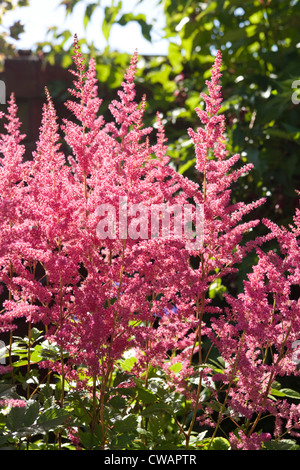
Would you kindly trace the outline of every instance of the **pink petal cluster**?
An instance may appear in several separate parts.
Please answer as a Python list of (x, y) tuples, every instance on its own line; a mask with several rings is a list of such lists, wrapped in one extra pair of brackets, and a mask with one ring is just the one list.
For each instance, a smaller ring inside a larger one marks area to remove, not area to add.
[[(218, 381), (228, 388), (227, 405), (234, 420), (243, 415), (249, 427), (231, 442), (239, 448), (257, 449), (270, 437), (257, 433), (258, 418), (269, 412), (276, 417), (277, 432), (285, 419), (292, 432), (299, 432), (300, 408), (270, 396), (273, 382), (279, 377), (300, 374), (293, 357), (293, 344), (300, 339), (300, 303), (293, 297), (291, 286), (299, 285), (299, 246), (300, 214), (296, 212), (294, 225), (285, 230), (266, 220), (262, 221), (270, 231), (266, 237), (246, 243), (243, 236), (259, 224), (260, 220), (244, 218), (263, 203), (264, 198), (251, 203), (231, 202), (231, 186), (253, 167), (241, 164), (239, 155), (228, 157), (225, 134), (225, 117), (220, 112), (222, 100), (220, 80), (222, 63), (221, 52), (217, 53), (207, 94), (201, 94), (207, 110), (195, 109), (204, 126), (188, 132), (195, 145), (196, 167), (202, 176), (201, 186), (177, 173), (170, 165), (163, 125), (157, 113), (156, 131), (143, 125), (146, 98), (137, 104), (134, 81), (138, 58), (137, 53), (133, 55), (117, 98), (109, 105), (113, 120), (106, 123), (101, 113), (101, 101), (98, 97), (95, 61), (86, 64), (75, 38), (74, 51), (74, 86), (66, 105), (73, 117), (59, 126), (51, 98), (47, 90), (39, 138), (31, 162), (23, 162), (24, 147), (14, 97), (10, 100), (6, 118), (6, 134), (0, 136), (0, 213), (1, 217), (0, 280), (9, 293), (0, 317), (0, 332), (12, 329), (17, 318), (44, 325), (46, 338), (61, 348), (61, 361), (44, 361), (41, 365), (52, 369), (82, 387), (92, 378), (99, 383), (100, 400), (110, 382), (115, 366), (128, 350), (134, 351), (136, 362), (131, 372), (142, 378), (150, 367), (162, 368), (170, 387), (190, 399), (205, 421), (211, 408), (201, 403), (198, 392), (188, 381), (198, 379), (199, 386), (210, 387), (214, 396)], [(161, 204), (168, 207), (188, 205), (192, 201), (203, 208), (203, 235), (201, 247), (192, 244), (188, 236), (151, 237), (149, 223), (152, 206)], [(256, 248), (258, 260), (244, 285), (244, 291), (235, 298), (227, 294), (224, 310), (207, 295), (212, 283), (235, 272), (246, 254)], [(120, 219), (122, 209), (120, 199), (131, 209), (142, 207), (143, 217), (136, 219), (131, 211), (127, 221), (139, 236), (131, 236), (117, 226), (113, 236), (99, 237), (98, 227), (108, 208)], [(225, 361), (225, 370), (211, 378), (212, 370), (205, 362), (203, 342), (206, 338), (210, 341)], [(260, 245), (271, 238), (277, 239), (281, 252), (264, 252)], [(70, 153), (64, 154), (60, 144), (62, 134)]]
[(23, 408), (27, 406), (27, 402), (25, 400), (17, 399), (3, 399), (5, 400), (0, 400), (0, 406), (5, 408), (8, 407), (13, 408), (17, 407), (19, 408)]
[(233, 449), (238, 450), (249, 450), (251, 451), (256, 450), (260, 450), (263, 442), (267, 442), (271, 439), (271, 435), (268, 433), (254, 433), (249, 437), (246, 436), (243, 432), (239, 431), (238, 433), (239, 435), (238, 439), (232, 432), (230, 438), (230, 443)]

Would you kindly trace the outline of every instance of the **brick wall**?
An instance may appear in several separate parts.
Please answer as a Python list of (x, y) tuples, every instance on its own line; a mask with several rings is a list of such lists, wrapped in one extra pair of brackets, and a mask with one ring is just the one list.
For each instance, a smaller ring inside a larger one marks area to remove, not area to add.
[[(26, 145), (26, 159), (30, 159), (32, 151), (35, 149), (35, 144), (39, 136), (39, 129), (41, 124), (42, 108), (45, 98), (45, 85), (49, 88), (57, 112), (60, 119), (69, 114), (63, 104), (63, 100), (67, 89), (72, 83), (73, 77), (67, 70), (55, 65), (53, 66), (43, 61), (37, 56), (31, 54), (30, 51), (20, 51), (18, 57), (14, 58), (6, 58), (4, 65), (4, 70), (0, 75), (0, 79), (5, 83), (6, 93), (6, 103), (10, 97), (11, 91), (15, 93), (16, 100), (19, 110), (19, 116), (22, 122), (21, 132), (26, 134), (26, 138), (23, 143)], [(0, 111), (6, 111), (7, 104), (1, 104), (0, 105)]]
[[(69, 115), (70, 113), (63, 104), (67, 90), (72, 84), (73, 76), (66, 70), (58, 66), (52, 66), (45, 63), (36, 56), (32, 55), (29, 51), (22, 51), (17, 58), (6, 58), (4, 65), (4, 70), (0, 75), (0, 79), (5, 83), (6, 99), (6, 103), (0, 105), (0, 111), (6, 112), (7, 108), (7, 102), (12, 92), (14, 92), (19, 111), (18, 114), (22, 122), (21, 132), (26, 134), (26, 138), (23, 142), (26, 148), (25, 159), (31, 159), (32, 151), (35, 150), (41, 124), (42, 108), (45, 101), (45, 85), (49, 88), (59, 119)], [(16, 322), (18, 329), (13, 333), (21, 336), (27, 333), (27, 326), (22, 318)], [(9, 333), (0, 333), (0, 341), (4, 341), (6, 345), (9, 341)], [(2, 302), (9, 296), (6, 288), (0, 297), (0, 311), (2, 307)], [(0, 132), (3, 132), (3, 119), (0, 122)]]

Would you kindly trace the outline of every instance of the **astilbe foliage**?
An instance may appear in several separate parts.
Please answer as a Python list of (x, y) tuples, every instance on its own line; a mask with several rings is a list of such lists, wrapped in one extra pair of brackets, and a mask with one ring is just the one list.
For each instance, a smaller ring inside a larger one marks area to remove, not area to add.
[[(7, 114), (7, 134), (1, 136), (1, 263), (1, 281), (10, 293), (1, 315), (1, 331), (13, 330), (15, 318), (23, 317), (28, 324), (40, 322), (45, 326), (45, 338), (60, 348), (60, 360), (41, 361), (39, 366), (58, 371), (62, 378), (61, 406), (63, 404), (65, 382), (74, 383), (80, 388), (89, 387), (93, 397), (100, 402), (91, 424), (101, 421), (104, 447), (106, 438), (104, 411), (106, 396), (117, 363), (128, 350), (136, 358), (130, 373), (146, 383), (149, 371), (155, 369), (162, 370), (169, 387), (191, 401), (191, 421), (186, 430), (179, 428), (188, 443), (195, 424), (206, 424), (213, 403), (218, 406), (217, 418), (209, 423), (217, 434), (228, 409), (233, 422), (239, 422), (242, 416), (246, 423), (231, 439), (232, 447), (248, 449), (257, 448), (271, 436), (258, 434), (260, 418), (268, 413), (275, 417), (275, 437), (280, 436), (283, 423), (296, 435), (299, 428), (299, 407), (282, 400), (269, 398), (273, 383), (279, 376), (299, 374), (292, 359), (293, 345), (299, 331), (299, 301), (291, 297), (291, 285), (299, 285), (299, 211), (290, 230), (280, 229), (269, 221), (263, 221), (271, 232), (265, 237), (247, 243), (243, 235), (256, 228), (260, 220), (242, 220), (263, 203), (263, 199), (249, 204), (231, 202), (231, 186), (253, 166), (240, 164), (240, 155), (228, 157), (225, 134), (225, 116), (220, 113), (222, 101), (220, 80), (222, 63), (221, 52), (217, 53), (207, 94), (202, 94), (207, 110), (195, 109), (203, 125), (196, 131), (188, 129), (195, 146), (196, 167), (203, 177), (201, 186), (180, 175), (170, 166), (163, 125), (157, 113), (156, 130), (143, 124), (146, 97), (137, 104), (134, 80), (139, 55), (134, 54), (118, 95), (109, 108), (114, 120), (106, 123), (101, 113), (101, 101), (98, 97), (95, 60), (86, 65), (75, 37), (74, 52), (74, 87), (70, 90), (71, 99), (65, 104), (75, 119), (68, 119), (59, 127), (53, 103), (47, 89), (39, 138), (32, 161), (24, 163), (16, 104), (12, 95)], [(203, 230), (200, 247), (187, 236), (151, 237), (151, 210), (153, 206), (182, 207), (191, 203), (203, 209)], [(208, 296), (211, 284), (235, 272), (246, 254), (255, 247), (259, 259), (244, 285), (244, 292), (237, 296), (226, 295), (227, 306), (223, 309)], [(203, 345), (208, 340), (225, 362), (223, 373), (215, 374)], [(275, 236), (282, 250), (282, 256), (274, 252), (266, 253), (258, 245)], [(124, 207), (128, 210), (127, 227), (132, 227), (132, 234), (115, 225)], [(204, 387), (210, 390), (212, 399), (209, 405), (200, 399)], [(59, 144), (62, 133), (70, 155), (63, 153)], [(227, 390), (223, 402), (218, 395)], [(137, 218), (135, 208), (143, 213)], [(180, 369), (173, 368), (178, 362)], [(103, 229), (104, 219), (108, 225)]]

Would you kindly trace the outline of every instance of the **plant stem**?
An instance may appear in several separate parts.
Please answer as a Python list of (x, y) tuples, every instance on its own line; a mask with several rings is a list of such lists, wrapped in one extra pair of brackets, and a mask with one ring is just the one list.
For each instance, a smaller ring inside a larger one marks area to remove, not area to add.
[[(237, 355), (234, 364), (232, 371), (230, 380), (227, 389), (224, 401), (219, 412), (218, 419), (212, 436), (209, 444), (208, 449), (209, 450), (211, 446), (222, 421), (223, 415), (231, 388), (233, 383), (235, 379), (235, 375), (238, 367), (238, 364), (242, 348), (244, 341), (245, 333), (245, 329), (242, 334), (242, 335)], [(246, 318), (247, 319), (248, 319), (249, 313), (249, 311)]]
[[(28, 342), (27, 361), (27, 373), (29, 376), (31, 367), (30, 368), (31, 354), (31, 321), (29, 321), (28, 324)], [(27, 399), (29, 399), (30, 393), (30, 386), (28, 383), (27, 388)]]
[[(268, 397), (276, 372), (276, 368), (284, 356), (284, 348), (292, 327), (292, 321), (291, 323), (286, 334), (281, 346), (279, 354), (273, 369), (270, 375), (266, 389), (261, 407), (263, 409)], [(262, 411), (260, 411), (257, 416), (252, 426), (248, 432), (247, 434), (248, 438), (254, 431), (262, 415)]]

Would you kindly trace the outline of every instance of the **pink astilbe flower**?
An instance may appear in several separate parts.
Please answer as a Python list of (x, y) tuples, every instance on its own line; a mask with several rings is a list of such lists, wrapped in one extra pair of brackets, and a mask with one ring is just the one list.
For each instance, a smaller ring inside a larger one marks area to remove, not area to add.
[[(114, 100), (111, 109), (115, 122), (103, 124), (96, 137), (99, 146), (94, 156), (94, 162), (98, 153), (99, 163), (91, 168), (87, 180), (87, 200), (85, 225), (77, 244), (78, 259), (82, 261), (86, 274), (76, 295), (76, 301), (73, 306), (73, 314), (76, 319), (72, 344), (78, 345), (77, 359), (91, 365), (94, 375), (99, 369), (99, 357), (103, 357), (102, 374), (128, 348), (137, 346), (143, 350), (149, 336), (153, 335), (152, 325), (157, 315), (161, 315), (171, 296), (169, 284), (165, 284), (165, 277), (170, 267), (181, 261), (183, 269), (188, 258), (188, 253), (183, 253), (179, 258), (177, 246), (184, 247), (184, 240), (163, 240), (149, 238), (150, 228), (134, 237), (128, 233), (124, 234), (117, 228), (116, 236), (103, 239), (97, 237), (97, 227), (99, 223), (98, 208), (108, 204), (115, 210), (116, 215), (120, 215), (120, 198), (126, 198), (126, 204), (129, 210), (136, 204), (142, 204), (148, 221), (151, 204), (183, 202), (197, 194), (197, 186), (179, 175), (167, 165), (169, 159), (165, 154), (166, 148), (163, 128), (158, 117), (157, 142), (150, 146), (147, 137), (153, 128), (143, 128), (142, 121), (145, 104), (145, 99), (139, 107), (134, 100), (135, 95), (133, 78), (135, 73), (137, 58), (135, 53), (122, 84), (122, 89), (119, 93), (120, 101)], [(156, 298), (162, 295), (164, 299), (157, 303)], [(128, 226), (133, 222), (129, 213)], [(149, 325), (137, 327), (142, 322)], [(178, 267), (177, 279), (180, 274), (180, 267)]]
[[(55, 296), (60, 296), (60, 312), (57, 316), (62, 316), (62, 300), (67, 294), (67, 285), (72, 276), (72, 271), (68, 268), (73, 265), (73, 260), (62, 257), (62, 239), (65, 235), (72, 236), (72, 217), (76, 200), (76, 192), (72, 185), (72, 176), (65, 162), (64, 156), (59, 150), (58, 140), (59, 136), (55, 113), (51, 100), (48, 94), (48, 102), (44, 106), (40, 136), (36, 150), (33, 154), (33, 161), (27, 162), (25, 179), (26, 185), (23, 191), (22, 210), (22, 219), (19, 219), (14, 229), (19, 238), (15, 243), (11, 257), (14, 270), (13, 284), (16, 288), (13, 292), (15, 302), (8, 300), (3, 303), (10, 317), (24, 316), (28, 321), (36, 322), (41, 321), (47, 324), (57, 321), (53, 312), (57, 304), (51, 308), (51, 315), (48, 306)], [(56, 284), (55, 291), (51, 292), (52, 286)]]
[[(55, 111), (49, 93), (43, 109), (43, 116), (39, 140), (26, 174), (26, 191), (23, 203), (24, 221), (18, 225), (20, 237), (15, 248), (15, 268), (18, 275), (13, 278), (16, 292), (13, 300), (7, 300), (5, 306), (11, 319), (23, 315), (28, 321), (43, 322), (48, 328), (47, 338), (59, 345), (69, 358), (66, 363), (54, 364), (51, 368), (70, 377), (74, 376), (73, 366), (84, 365), (90, 375), (108, 377), (115, 360), (121, 357), (126, 350), (134, 346), (143, 352), (149, 337), (153, 335), (153, 324), (156, 318), (163, 316), (165, 310), (173, 300), (182, 275), (188, 267), (189, 250), (181, 250), (185, 243), (184, 239), (156, 239), (125, 236), (103, 239), (96, 234), (99, 221), (98, 207), (107, 203), (118, 211), (120, 197), (126, 197), (128, 206), (144, 203), (147, 212), (152, 203), (183, 203), (197, 194), (201, 202), (201, 196), (196, 185), (169, 168), (163, 126), (158, 119), (157, 141), (150, 146), (147, 136), (153, 128), (144, 129), (142, 122), (145, 98), (139, 107), (134, 101), (135, 92), (133, 80), (137, 59), (134, 55), (119, 94), (120, 101), (115, 100), (111, 109), (116, 122), (105, 123), (102, 117), (97, 115), (101, 103), (97, 96), (94, 60), (87, 69), (75, 40), (75, 65), (74, 100), (66, 103), (78, 122), (64, 121), (62, 130), (71, 149), (68, 166), (59, 144), (60, 135)], [(160, 345), (160, 352), (155, 359), (158, 365), (163, 360), (166, 347), (175, 345), (173, 340)], [(128, 126), (125, 135), (122, 129), (126, 120)], [(166, 284), (167, 273), (173, 281)], [(127, 117), (124, 122), (119, 113)]]
[(0, 365), (0, 375), (2, 374), (6, 374), (12, 371), (12, 367), (10, 366), (4, 366)]
[[(185, 276), (185, 285), (180, 287), (180, 311), (188, 308), (193, 311), (193, 318), (198, 324), (198, 335), (206, 335), (206, 322), (211, 314), (220, 312), (218, 308), (213, 306), (207, 294), (210, 284), (216, 280), (234, 272), (251, 246), (243, 242), (244, 234), (258, 225), (259, 220), (251, 220), (247, 222), (242, 222), (243, 217), (248, 214), (263, 203), (264, 198), (250, 204), (241, 203), (231, 204), (231, 185), (252, 168), (251, 164), (244, 165), (236, 168), (240, 158), (239, 154), (228, 158), (225, 135), (225, 117), (219, 114), (222, 100), (220, 80), (221, 74), (220, 70), (222, 61), (220, 52), (218, 52), (212, 70), (211, 80), (206, 82), (208, 87), (208, 95), (202, 94), (206, 105), (206, 111), (196, 110), (204, 126), (196, 131), (189, 130), (190, 136), (194, 142), (197, 162), (196, 167), (203, 174), (202, 193), (202, 198), (198, 198), (203, 202), (204, 210), (204, 228), (203, 245), (201, 249), (193, 253), (194, 260), (198, 259), (198, 267), (187, 269)], [(189, 347), (194, 354), (198, 348), (191, 348), (192, 340)], [(201, 338), (196, 337), (201, 344)], [(200, 362), (203, 359), (200, 352)]]
[(137, 51), (131, 58), (131, 63), (124, 77), (124, 81), (122, 83), (122, 89), (118, 91), (119, 101), (114, 99), (109, 107), (117, 125), (119, 125), (119, 130), (115, 128), (114, 137), (124, 137), (128, 135), (131, 126), (136, 126), (140, 122), (142, 109), (139, 109), (138, 105), (135, 101), (135, 85), (134, 81), (138, 57)]
[(3, 399), (5, 400), (0, 400), (0, 405), (1, 407), (18, 408), (22, 408), (26, 407), (27, 403), (25, 400), (19, 399)]
[[(176, 199), (183, 205), (189, 196), (194, 198), (195, 202), (204, 206), (204, 223), (203, 246), (194, 250), (185, 250), (183, 244), (177, 241), (177, 245), (154, 240), (147, 240), (138, 244), (126, 239), (126, 247), (131, 247), (124, 258), (129, 261), (135, 278), (130, 280), (122, 292), (121, 302), (126, 302), (128, 293), (132, 307), (142, 305), (147, 315), (141, 318), (150, 320), (148, 299), (152, 296), (151, 306), (159, 320), (159, 325), (150, 341), (145, 341), (149, 333), (147, 328), (135, 330), (135, 338), (140, 338), (140, 344), (147, 344), (147, 351), (139, 345), (136, 354), (140, 351), (139, 361), (136, 366), (143, 364), (142, 370), (150, 365), (163, 367), (173, 384), (182, 391), (186, 386), (186, 378), (194, 374), (191, 365), (192, 358), (198, 351), (198, 345), (202, 341), (199, 335), (206, 337), (206, 316), (219, 311), (217, 307), (213, 307), (207, 295), (210, 284), (215, 280), (233, 272), (247, 251), (247, 245), (242, 246), (243, 235), (258, 224), (258, 220), (241, 223), (242, 218), (265, 201), (263, 199), (248, 205), (242, 203), (230, 204), (230, 186), (243, 174), (251, 169), (253, 165), (245, 165), (240, 168), (232, 169), (238, 163), (239, 154), (227, 159), (224, 116), (219, 116), (221, 97), (220, 76), (221, 56), (219, 52), (213, 68), (211, 82), (207, 82), (209, 93), (206, 97), (208, 111), (197, 111), (206, 129), (198, 129), (197, 134), (190, 129), (190, 134), (195, 143), (197, 159), (202, 162), (197, 168), (204, 173), (202, 190), (190, 185), (167, 167), (159, 166), (155, 171), (155, 181), (150, 166), (158, 164), (157, 160), (151, 160), (149, 166), (144, 167), (149, 170), (144, 176), (141, 167), (144, 149), (147, 155), (148, 147), (132, 147), (129, 156), (124, 150), (128, 141), (133, 140), (132, 131), (128, 132), (119, 145), (119, 195), (126, 188), (131, 168), (129, 161), (138, 162), (139, 175), (133, 188), (131, 177), (127, 194), (134, 195), (136, 189), (140, 188), (139, 197), (134, 202), (144, 201), (147, 206), (147, 190), (151, 195), (151, 202), (161, 202), (167, 199), (173, 203), (177, 200), (171, 195), (180, 187), (185, 190)], [(182, 364), (180, 374), (171, 374), (166, 352), (176, 350), (176, 361)], [(119, 117), (127, 102), (121, 92), (121, 105), (114, 104), (114, 114)], [(164, 145), (165, 139), (162, 126), (159, 122), (158, 145)], [(130, 95), (134, 96), (132, 84), (132, 75), (128, 73)], [(172, 175), (172, 185), (168, 186), (168, 181), (164, 180), (167, 174)], [(136, 106), (130, 106), (131, 116), (138, 111)], [(199, 260), (195, 268), (191, 262), (191, 255), (194, 260)], [(132, 301), (138, 292), (136, 304)], [(162, 255), (163, 262), (158, 258), (158, 254)], [(155, 145), (156, 156), (159, 148)], [(176, 313), (171, 309), (176, 305)], [(131, 288), (136, 285), (136, 292)], [(144, 295), (140, 295), (145, 287)], [(137, 63), (134, 56), (133, 64)], [(114, 135), (120, 136), (115, 130)], [(159, 155), (165, 155), (163, 150)]]
[[(7, 286), (9, 293), (9, 299), (12, 299), (17, 290), (13, 278), (18, 263), (16, 245), (22, 235), (18, 225), (24, 220), (24, 211), (23, 207), (25, 186), (24, 182), (26, 171), (26, 165), (23, 161), (25, 150), (22, 140), (26, 136), (20, 132), (21, 123), (17, 115), (18, 109), (15, 100), (14, 94), (12, 94), (8, 103), (7, 113), (4, 115), (6, 120), (4, 127), (6, 132), (0, 135), (0, 240), (0, 281)], [(13, 317), (6, 309), (2, 314), (0, 320), (0, 331), (7, 331), (13, 328)]]
[(231, 432), (229, 441), (233, 449), (238, 450), (260, 450), (263, 442), (267, 442), (271, 439), (271, 435), (268, 433), (255, 433), (248, 437), (241, 431), (238, 432), (239, 437), (237, 437)]
[[(195, 144), (196, 150), (196, 169), (200, 172), (205, 171), (208, 163), (208, 155), (211, 150), (214, 150), (216, 145), (221, 138), (225, 128), (225, 117), (219, 113), (221, 107), (222, 99), (220, 80), (222, 75), (220, 70), (222, 65), (222, 59), (221, 52), (218, 50), (211, 72), (211, 81), (207, 80), (206, 84), (208, 88), (209, 94), (201, 93), (201, 96), (205, 102), (206, 106), (206, 112), (196, 107), (196, 111), (203, 124), (206, 126), (205, 129), (199, 128), (196, 133), (191, 129), (189, 129), (189, 133)], [(220, 156), (225, 157), (224, 146), (217, 149)]]
[(20, 216), (22, 195), (22, 190), (25, 164), (23, 162), (23, 158), (26, 147), (21, 143), (25, 136), (20, 131), (21, 123), (17, 115), (18, 109), (16, 104), (14, 95), (12, 94), (8, 103), (7, 115), (5, 114), (6, 121), (4, 125), (6, 132), (0, 135), (0, 197), (1, 233), (1, 255), (6, 253), (6, 238), (10, 238), (6, 228), (11, 228), (15, 221)]
[(259, 425), (259, 418), (269, 413), (276, 418), (276, 438), (279, 434), (280, 424), (284, 418), (289, 423), (289, 427), (296, 435), (300, 425), (299, 408), (279, 398), (275, 400), (270, 394), (274, 383), (283, 377), (300, 375), (294, 355), (294, 345), (299, 340), (300, 322), (300, 309), (299, 296), (294, 296), (292, 287), (299, 285), (298, 271), (299, 267), (299, 220), (295, 217), (296, 225), (288, 230), (279, 227), (265, 219), (264, 224), (271, 229), (270, 235), (278, 240), (279, 246), (278, 254), (272, 251), (266, 253), (257, 248), (258, 261), (244, 283), (244, 291), (236, 298), (226, 295), (230, 308), (225, 310), (224, 314), (212, 319), (212, 331), (216, 334), (210, 336), (226, 363), (225, 373), (215, 376), (215, 380), (220, 380), (230, 385), (227, 404), (237, 415), (246, 417), (249, 422), (245, 435), (250, 437)]
[[(299, 300), (294, 298), (292, 286), (299, 285), (299, 246), (300, 214), (296, 211), (295, 226), (285, 230), (268, 221), (263, 221), (271, 233), (246, 244), (244, 235), (259, 224), (259, 220), (243, 220), (265, 201), (261, 199), (250, 204), (231, 201), (231, 186), (252, 169), (251, 164), (241, 165), (239, 155), (228, 156), (225, 134), (225, 118), (221, 111), (221, 52), (217, 53), (210, 78), (207, 82), (208, 94), (202, 94), (206, 110), (195, 109), (203, 126), (189, 132), (195, 146), (196, 166), (202, 181), (200, 185), (177, 173), (168, 162), (166, 133), (158, 112), (155, 129), (143, 125), (146, 97), (137, 104), (134, 80), (138, 61), (137, 52), (133, 55), (116, 99), (109, 106), (113, 121), (107, 123), (101, 114), (101, 101), (98, 97), (95, 59), (86, 64), (76, 37), (74, 47), (74, 86), (66, 106), (73, 116), (59, 124), (51, 98), (47, 90), (39, 138), (31, 162), (22, 163), (24, 150), (13, 97), (8, 108), (6, 134), (0, 137), (0, 208), (1, 220), (0, 281), (10, 292), (1, 315), (1, 331), (11, 329), (16, 318), (45, 325), (45, 339), (59, 348), (58, 357), (39, 364), (62, 376), (63, 389), (66, 380), (89, 393), (98, 404), (103, 425), (105, 399), (116, 366), (129, 350), (136, 360), (130, 374), (146, 383), (151, 367), (162, 370), (170, 390), (181, 394), (192, 407), (191, 427), (196, 421), (205, 426), (219, 398), (218, 382), (228, 392), (216, 422), (215, 433), (225, 418), (244, 419), (247, 425), (238, 438), (231, 436), (232, 447), (257, 450), (271, 436), (258, 433), (260, 417), (269, 412), (274, 418), (278, 437), (284, 422), (290, 431), (298, 435), (299, 407), (270, 396), (273, 382), (285, 375), (299, 375), (293, 356), (295, 342), (300, 331)], [(226, 307), (221, 307), (208, 295), (211, 284), (235, 272), (246, 254), (255, 247), (259, 259), (244, 284), (244, 291), (236, 297), (225, 295)], [(204, 342), (209, 342), (225, 362), (224, 370), (216, 372), (204, 354)], [(271, 238), (277, 239), (281, 252), (265, 252), (258, 246)], [(185, 227), (182, 209), (192, 206), (194, 210), (187, 230), (175, 231)], [(169, 228), (164, 225), (164, 216), (173, 214), (174, 210), (180, 213), (179, 227), (171, 216)], [(204, 386), (211, 394), (211, 402), (201, 403), (201, 391)], [(200, 245), (198, 239), (197, 210), (201, 208)], [(60, 144), (62, 136), (70, 151), (65, 155)]]
[(73, 57), (75, 66), (75, 70), (71, 69), (70, 72), (76, 77), (73, 88), (68, 89), (74, 99), (66, 101), (66, 106), (76, 118), (77, 122), (66, 119), (62, 128), (65, 133), (65, 140), (72, 150), (73, 154), (68, 157), (68, 160), (71, 165), (75, 177), (80, 182), (85, 184), (81, 185), (85, 192), (85, 197), (87, 197), (87, 178), (91, 173), (95, 167), (104, 164), (101, 156), (102, 152), (103, 137), (99, 131), (103, 124), (103, 117), (98, 115), (99, 108), (101, 104), (102, 100), (98, 98), (97, 93), (96, 65), (94, 59), (91, 60), (87, 71), (85, 61), (80, 51), (80, 47), (75, 36), (74, 47), (74, 53)]
[[(5, 116), (7, 121), (4, 125), (7, 134), (1, 134), (0, 149), (2, 155), (1, 162), (1, 187), (2, 195), (5, 189), (8, 195), (12, 186), (12, 185), (17, 183), (24, 178), (22, 173), (23, 165), (23, 159), (25, 148), (21, 143), (25, 136), (24, 134), (21, 134), (20, 129), (21, 123), (17, 115), (18, 111), (14, 94), (12, 94), (8, 103), (7, 113)], [(3, 185), (5, 181), (7, 184)]]

